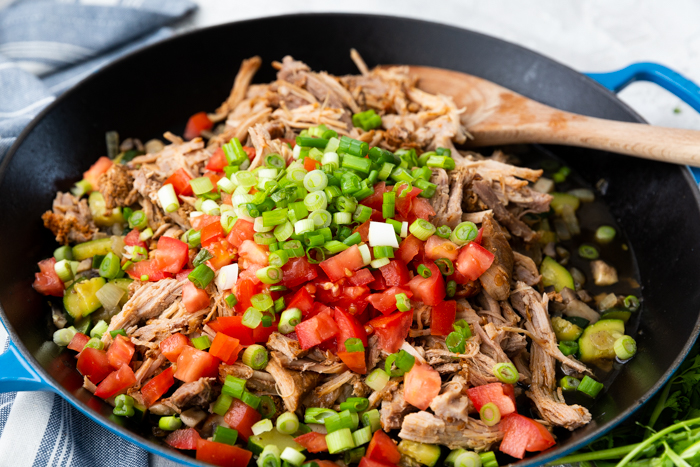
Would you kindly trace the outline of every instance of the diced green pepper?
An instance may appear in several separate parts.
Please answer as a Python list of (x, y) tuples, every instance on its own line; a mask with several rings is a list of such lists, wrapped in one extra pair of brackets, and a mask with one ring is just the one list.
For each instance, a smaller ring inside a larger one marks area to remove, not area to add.
[(540, 268), (540, 272), (542, 275), (542, 282), (545, 287), (553, 286), (558, 293), (565, 287), (575, 290), (574, 282), (572, 277), (568, 270), (563, 266), (556, 262), (553, 258), (546, 256), (542, 262)]

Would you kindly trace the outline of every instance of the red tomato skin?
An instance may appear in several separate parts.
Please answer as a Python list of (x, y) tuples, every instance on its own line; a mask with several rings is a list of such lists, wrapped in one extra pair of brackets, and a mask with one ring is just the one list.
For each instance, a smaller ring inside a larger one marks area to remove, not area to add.
[(160, 270), (155, 260), (144, 260), (132, 264), (126, 271), (129, 276), (135, 280), (140, 280), (144, 275), (148, 275), (148, 281), (155, 282), (167, 278), (172, 277), (172, 274)]
[[(238, 280), (235, 286), (235, 294), (238, 302), (235, 308), (241, 315), (250, 307), (252, 306), (251, 301), (252, 296), (256, 294), (255, 281), (243, 278), (242, 278), (240, 274)], [(243, 345), (250, 345), (242, 341)], [(231, 336), (235, 338), (239, 336)]]
[(89, 182), (91, 186), (91, 191), (97, 190), (99, 187), (98, 181), (101, 175), (111, 168), (113, 163), (108, 157), (102, 156), (83, 174), (83, 178)]
[(439, 394), (442, 382), (439, 373), (429, 365), (416, 362), (413, 367), (404, 377), (404, 399), (410, 404), (422, 410), (426, 410), (434, 398)]
[(289, 288), (294, 288), (318, 277), (318, 266), (310, 264), (305, 257), (300, 257), (292, 259), (282, 267), (283, 277), (279, 285), (283, 285)]
[(208, 294), (205, 290), (197, 288), (191, 281), (188, 280), (184, 282), (182, 289), (182, 301), (186, 309), (190, 313), (194, 313), (208, 307), (210, 304), (210, 298)]
[(337, 357), (347, 365), (349, 369), (359, 374), (367, 374), (365, 351), (355, 352), (336, 351)]
[(71, 341), (67, 347), (70, 349), (80, 353), (82, 352), (90, 337), (82, 333), (76, 333)]
[(140, 233), (137, 229), (133, 229), (124, 237), (125, 245), (130, 246), (140, 246), (146, 249), (148, 249), (146, 242), (141, 241), (139, 237)]
[(192, 178), (187, 172), (184, 168), (180, 168), (171, 175), (164, 181), (163, 185), (171, 184), (174, 190), (178, 196), (193, 196), (193, 191), (191, 186), (189, 182)]
[(494, 260), (494, 254), (479, 245), (475, 242), (470, 242), (461, 248), (455, 267), (462, 274), (472, 281), (476, 280), (490, 267)]
[[(387, 190), (386, 187), (386, 183), (382, 181), (378, 183), (374, 186), (374, 193), (368, 197), (359, 202), (364, 205), (376, 210), (381, 211), (383, 202), (383, 193), (387, 191), (391, 191), (391, 189)], [(365, 238), (363, 241), (367, 241)]]
[(401, 293), (405, 293), (409, 299), (414, 295), (410, 290), (398, 287), (392, 287), (381, 293), (374, 293), (368, 297), (369, 302), (378, 310), (385, 315), (388, 315), (397, 309), (396, 300), (395, 296)]
[(157, 248), (155, 256), (156, 266), (163, 271), (175, 274), (182, 270), (186, 265), (188, 261), (189, 248), (187, 244), (177, 239), (169, 237), (161, 236), (157, 243)]
[(511, 413), (503, 417), (499, 425), (505, 434), (500, 446), (500, 451), (516, 458), (522, 459), (525, 455), (525, 451), (535, 452), (544, 450), (554, 445), (555, 441), (553, 437), (545, 427), (534, 420), (515, 413)]
[(403, 343), (408, 334), (413, 318), (413, 312), (397, 312), (387, 316), (381, 316), (370, 321), (368, 323), (374, 330), (379, 339), (378, 346), (390, 353), (394, 353), (398, 351)]
[[(423, 198), (415, 198), (412, 203), (411, 212), (412, 216), (409, 214), (409, 218), (413, 217), (428, 220), (436, 214), (434, 210), (427, 200)], [(412, 221), (416, 219), (411, 219)]]
[(219, 359), (206, 352), (190, 347), (185, 347), (178, 358), (177, 363), (177, 370), (173, 377), (187, 383), (195, 381), (203, 377), (218, 377), (218, 371)]
[(320, 266), (326, 274), (331, 282), (335, 282), (342, 278), (349, 276), (345, 271), (353, 272), (365, 266), (358, 246), (353, 244), (353, 246), (335, 256), (321, 262)]
[(135, 352), (135, 347), (128, 337), (117, 335), (110, 346), (106, 353), (110, 364), (113, 369), (118, 370), (123, 365), (128, 365), (130, 362)]
[(332, 309), (320, 302), (314, 302), (312, 309), (308, 313), (304, 313), (302, 309), (302, 319), (305, 320), (312, 318), (322, 312), (332, 313)]
[(220, 332), (218, 332), (211, 344), (209, 351), (210, 354), (220, 359), (231, 366), (237, 359), (239, 353), (242, 348), (238, 339), (226, 335)]
[(244, 467), (248, 465), (252, 456), (252, 452), (236, 446), (200, 439), (198, 439), (196, 449), (196, 459), (208, 463), (222, 467)]
[(302, 349), (308, 349), (321, 343), (337, 335), (339, 331), (335, 321), (326, 313), (321, 313), (308, 320), (303, 321), (295, 327), (295, 331)]
[(208, 260), (207, 264), (216, 271), (232, 263), (235, 256), (235, 254), (227, 240), (220, 240), (220, 241), (209, 244), (206, 248), (214, 257)]
[(38, 262), (40, 273), (35, 273), (35, 280), (33, 286), (38, 292), (47, 295), (62, 297), (64, 294), (64, 284), (60, 279), (55, 271), (56, 258), (52, 257)]
[(212, 171), (217, 172), (223, 172), (225, 167), (228, 163), (224, 152), (222, 148), (217, 148), (212, 155), (209, 160), (205, 168)]
[(255, 343), (253, 336), (253, 330), (247, 327), (242, 324), (242, 316), (232, 316), (230, 317), (219, 317), (217, 320), (209, 322), (208, 324), (214, 331), (222, 333), (239, 340), (240, 344), (244, 346), (251, 345)]
[(183, 136), (185, 140), (191, 140), (199, 136), (203, 130), (209, 130), (213, 127), (213, 123), (207, 116), (206, 112), (198, 112), (189, 118), (184, 131)]
[(261, 343), (263, 344), (267, 342), (271, 334), (278, 331), (278, 316), (276, 316), (271, 326), (267, 327), (260, 325), (253, 330), (253, 339), (255, 343)]
[(219, 218), (219, 222), (213, 222), (207, 225), (201, 229), (201, 245), (205, 247), (224, 238), (225, 234), (220, 222), (220, 216), (213, 216)]
[(239, 259), (239, 266), (247, 268), (249, 264), (255, 264), (259, 266), (264, 267), (268, 265), (269, 249), (267, 246), (259, 245), (253, 241), (249, 240), (244, 240), (240, 246), (238, 251)]
[(109, 363), (106, 353), (101, 350), (90, 348), (86, 348), (80, 354), (76, 366), (78, 370), (83, 376), (87, 376), (90, 381), (94, 384), (98, 384), (108, 376), (113, 370)]
[(177, 449), (188, 450), (195, 450), (197, 447), (197, 441), (201, 439), (200, 435), (194, 428), (178, 429), (170, 434), (165, 438), (165, 443)]
[(374, 281), (374, 277), (371, 271), (367, 269), (362, 269), (355, 271), (353, 275), (347, 278), (348, 283), (352, 286), (361, 286), (366, 285)]
[(220, 223), (220, 216), (215, 216), (204, 214), (199, 216), (195, 217), (190, 220), (192, 226), (194, 230), (198, 230), (201, 231), (205, 227), (211, 224), (216, 223)]
[(305, 287), (302, 287), (295, 293), (287, 303), (286, 308), (289, 309), (293, 308), (297, 308), (303, 313), (307, 313), (311, 311), (314, 305), (314, 301), (311, 295)]
[(380, 268), (380, 270), (385, 280), (386, 285), (390, 287), (397, 287), (402, 286), (408, 283), (410, 279), (409, 272), (405, 262), (399, 259), (390, 260), (390, 263)]
[(382, 430), (377, 430), (374, 434), (368, 446), (365, 457), (378, 462), (392, 464), (396, 464), (400, 461), (401, 455), (393, 440)]
[(141, 391), (145, 405), (149, 407), (152, 405), (173, 386), (174, 382), (173, 374), (174, 372), (173, 366), (169, 367), (153, 378), (141, 388)]
[(190, 340), (184, 335), (180, 333), (176, 333), (161, 341), (159, 345), (161, 352), (170, 362), (176, 362), (183, 349), (186, 347), (191, 346)]
[(397, 194), (396, 199), (396, 203), (395, 208), (398, 213), (405, 218), (407, 218), (412, 209), (412, 207), (414, 200), (422, 191), (421, 189), (414, 187), (407, 195), (402, 198)]
[(133, 371), (129, 365), (122, 365), (120, 369), (112, 372), (99, 384), (94, 394), (94, 395), (103, 399), (106, 399), (115, 395), (127, 389), (136, 383), (136, 378)]
[(435, 260), (442, 258), (446, 258), (453, 262), (457, 259), (459, 252), (459, 246), (447, 239), (441, 238), (436, 235), (432, 235), (427, 241), (425, 245), (425, 256), (430, 259)]
[(402, 260), (406, 264), (410, 263), (416, 256), (423, 256), (424, 248), (424, 242), (411, 234), (409, 234), (401, 243), (395, 253), (395, 258)]
[(225, 422), (232, 428), (237, 430), (240, 436), (246, 441), (253, 435), (251, 426), (261, 420), (261, 415), (257, 411), (238, 399), (234, 399), (232, 405), (226, 413), (224, 417)]
[(238, 219), (230, 232), (227, 237), (227, 241), (236, 248), (240, 247), (244, 240), (253, 240), (255, 231), (254, 230), (254, 224), (250, 222), (243, 219)]
[(391, 464), (374, 460), (367, 457), (363, 457), (360, 461), (358, 467), (395, 467), (396, 464)]
[(431, 316), (431, 335), (437, 335), (446, 336), (454, 331), (453, 325), (456, 317), (456, 301), (452, 300), (444, 301), (432, 307)]
[(296, 442), (306, 448), (308, 452), (313, 453), (324, 452), (328, 451), (325, 435), (313, 431), (295, 438)]
[(369, 288), (373, 290), (385, 290), (388, 288), (386, 284), (383, 276), (379, 270), (373, 270), (372, 274), (375, 280), (369, 284), (368, 283)]
[(467, 394), (472, 403), (477, 411), (480, 411), (483, 406), (487, 403), (493, 403), (498, 406), (501, 415), (505, 415), (517, 412), (514, 390), (513, 385), (498, 382), (474, 387), (467, 390)]
[(357, 338), (361, 340), (366, 349), (368, 342), (367, 334), (362, 324), (351, 314), (340, 308), (335, 307), (334, 319), (338, 328), (338, 350), (344, 352), (346, 351), (345, 342), (348, 339), (353, 338)]
[(353, 233), (359, 233), (363, 242), (368, 242), (368, 236), (370, 221), (373, 219), (371, 219), (356, 227), (353, 231)]
[(317, 167), (317, 161), (316, 161), (310, 157), (306, 157), (305, 159), (304, 157), (304, 168), (308, 171), (312, 171), (316, 169)]
[(434, 306), (441, 302), (446, 296), (444, 280), (438, 267), (432, 262), (425, 262), (424, 265), (429, 268), (432, 274), (431, 277), (427, 278), (417, 275), (410, 280), (408, 285), (416, 298), (423, 301), (425, 305)]

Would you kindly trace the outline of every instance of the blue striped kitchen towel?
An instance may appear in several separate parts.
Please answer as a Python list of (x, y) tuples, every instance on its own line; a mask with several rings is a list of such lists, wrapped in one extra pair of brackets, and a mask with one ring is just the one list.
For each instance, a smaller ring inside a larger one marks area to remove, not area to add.
[[(0, 160), (24, 127), (57, 96), (112, 60), (126, 53), (169, 36), (173, 33), (165, 25), (183, 17), (195, 9), (195, 5), (187, 0), (18, 0), (10, 3), (0, 0), (0, 28)], [(50, 392), (0, 393), (0, 467), (81, 466), (149, 466), (149, 456), (145, 451), (110, 433), (84, 416), (59, 397)], [(7, 335), (0, 325), (0, 351), (7, 347)], [(154, 458), (152, 463), (164, 466), (163, 459)]]

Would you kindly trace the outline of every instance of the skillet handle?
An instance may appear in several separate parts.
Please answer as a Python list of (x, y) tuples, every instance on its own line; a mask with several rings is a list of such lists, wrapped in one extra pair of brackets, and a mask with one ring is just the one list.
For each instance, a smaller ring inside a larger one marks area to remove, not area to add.
[[(657, 84), (678, 97), (700, 113), (700, 87), (680, 74), (660, 64), (645, 62), (632, 64), (620, 70), (606, 73), (586, 73), (586, 75), (613, 92), (617, 93), (635, 81), (648, 81)], [(700, 168), (689, 167), (697, 183), (700, 183)]]
[(13, 342), (10, 340), (9, 347), (4, 353), (0, 355), (0, 393), (19, 391), (31, 391), (52, 390), (51, 385), (41, 377), (38, 373), (33, 370), (29, 364), (23, 357)]

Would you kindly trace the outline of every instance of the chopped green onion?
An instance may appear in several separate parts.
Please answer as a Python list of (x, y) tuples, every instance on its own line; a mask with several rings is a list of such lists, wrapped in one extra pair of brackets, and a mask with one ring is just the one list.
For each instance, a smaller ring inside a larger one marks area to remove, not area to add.
[(160, 417), (158, 426), (161, 430), (168, 431), (174, 431), (178, 429), (182, 426), (182, 422), (180, 418), (175, 416), (168, 416), (166, 417)]
[(591, 397), (595, 398), (604, 386), (602, 383), (598, 382), (586, 375), (583, 378), (577, 388), (578, 391), (583, 393)]
[[(73, 271), (69, 260), (63, 260), (59, 261), (54, 264), (54, 270), (57, 275), (62, 282), (67, 282), (71, 281), (74, 277)], [(117, 272), (119, 272), (119, 264), (117, 264)]]
[(426, 166), (431, 167), (442, 168), (446, 170), (453, 170), (455, 167), (455, 163), (453, 159), (449, 157), (445, 156), (430, 156), (426, 162)]
[(283, 334), (288, 334), (294, 331), (296, 325), (300, 323), (302, 318), (302, 314), (300, 309), (296, 308), (292, 308), (284, 311), (280, 316), (280, 321), (278, 327), (279, 332)]
[(238, 302), (236, 296), (232, 293), (227, 296), (226, 296), (225, 300), (227, 304), (230, 308), (234, 307)]
[(326, 174), (321, 170), (313, 170), (305, 175), (303, 183), (305, 188), (310, 192), (317, 192), (325, 189), (328, 184), (328, 178)]
[(120, 330), (114, 330), (109, 332), (111, 337), (114, 339), (117, 335), (121, 335), (126, 337), (126, 332), (122, 329), (118, 329)]
[(498, 363), (493, 367), (492, 372), (501, 382), (509, 384), (515, 384), (519, 378), (519, 374), (517, 369), (513, 364), (508, 362), (509, 363)]
[(452, 230), (449, 226), (445, 225), (442, 225), (436, 229), (436, 233), (439, 237), (447, 239), (450, 238), (451, 234), (452, 234)]
[(77, 332), (74, 327), (70, 326), (72, 327), (57, 330), (53, 335), (53, 342), (57, 345), (63, 347), (67, 346), (71, 341)]
[(569, 376), (565, 376), (559, 381), (559, 385), (563, 391), (571, 392), (576, 390), (580, 384), (580, 380), (576, 378)]
[(400, 293), (395, 295), (396, 303), (398, 310), (402, 312), (406, 312), (411, 310), (411, 307), (410, 302), (406, 294), (407, 293)]
[(432, 276), (432, 271), (427, 267), (423, 264), (421, 264), (417, 267), (417, 271), (420, 276), (424, 278), (428, 278)]
[(451, 260), (447, 258), (438, 258), (435, 262), (442, 274), (448, 276), (454, 273), (454, 268), (453, 264)]
[(307, 209), (312, 212), (320, 210), (324, 210), (328, 207), (328, 202), (327, 197), (324, 191), (312, 191), (304, 198), (304, 204)]
[(347, 225), (352, 223), (352, 214), (348, 212), (337, 212), (333, 214), (333, 216), (334, 222), (338, 225)]
[(494, 426), (499, 422), (501, 418), (501, 414), (499, 409), (497, 405), (491, 402), (484, 404), (479, 412), (480, 418), (485, 425), (490, 426)]
[(436, 229), (434, 225), (423, 219), (417, 219), (410, 225), (409, 230), (413, 235), (421, 240), (425, 241), (434, 233)]
[(346, 428), (351, 429), (355, 429), (359, 422), (359, 418), (357, 414), (348, 410), (345, 410), (327, 417), (323, 421), (329, 433)]
[(335, 206), (339, 212), (344, 212), (353, 214), (357, 207), (357, 203), (354, 198), (346, 196), (339, 196), (335, 201)]
[(213, 406), (212, 410), (216, 415), (224, 416), (230, 407), (233, 401), (233, 397), (226, 394), (222, 390), (222, 393), (216, 401)]
[(336, 152), (339, 154), (349, 154), (353, 156), (364, 158), (369, 152), (369, 147), (368, 143), (347, 137), (348, 136), (341, 136), (338, 148)]
[(148, 220), (143, 210), (136, 210), (138, 211), (133, 211), (131, 215), (128, 220), (128, 224), (131, 229), (142, 230), (148, 226)]
[(391, 377), (383, 369), (377, 368), (370, 373), (367, 377), (365, 383), (372, 389), (376, 391), (381, 391), (385, 387)]
[[(380, 416), (378, 409), (372, 409), (362, 414), (362, 422), (364, 426), (371, 428), (372, 432), (374, 432), (381, 429)], [(377, 371), (383, 371), (381, 370), (374, 370)], [(387, 383), (388, 381), (388, 375), (387, 377)]]
[(84, 348), (91, 348), (99, 350), (103, 350), (104, 346), (103, 342), (98, 338), (95, 337), (95, 338), (88, 339), (90, 340), (85, 344)]
[(361, 412), (365, 410), (369, 407), (369, 401), (367, 398), (359, 397), (350, 397), (345, 401), (340, 404), (340, 411), (348, 410), (356, 412)]
[(392, 172), (391, 177), (394, 181), (399, 182), (413, 182), (414, 179), (407, 170), (401, 167), (396, 167)]
[(278, 169), (283, 169), (286, 167), (286, 163), (284, 159), (280, 155), (276, 153), (272, 153), (265, 156), (264, 160), (264, 164), (266, 167)]
[(344, 240), (343, 243), (348, 246), (356, 245), (357, 244), (361, 243), (361, 236), (359, 232), (355, 232)]
[(460, 354), (464, 353), (466, 349), (465, 344), (465, 340), (464, 335), (456, 331), (451, 333), (446, 337), (445, 342), (447, 347), (450, 352)]
[(304, 233), (311, 232), (315, 229), (315, 224), (314, 220), (308, 219), (304, 219), (297, 221), (294, 225), (295, 235), (303, 235)]
[(385, 162), (378, 173), (378, 178), (381, 180), (387, 180), (392, 173), (395, 167), (395, 164), (391, 163)]
[(345, 250), (349, 248), (350, 247), (346, 244), (335, 240), (330, 240), (332, 241), (327, 242), (324, 244), (324, 248), (330, 252), (332, 254), (338, 253)]
[(596, 231), (595, 236), (596, 241), (601, 244), (606, 244), (611, 242), (615, 238), (616, 232), (614, 228), (610, 226), (604, 225), (599, 227)]
[[(318, 247), (310, 247), (306, 249), (306, 256), (309, 263), (314, 264), (318, 264), (325, 260), (325, 253), (322, 248)], [(313, 251), (314, 255), (311, 255)]]
[(330, 454), (336, 454), (354, 448), (355, 446), (351, 430), (348, 428), (343, 428), (326, 435), (326, 442)]
[[(257, 181), (255, 176), (252, 172), (240, 171), (235, 174), (236, 181), (239, 187), (243, 187), (246, 191), (251, 187), (255, 185)], [(233, 206), (237, 206), (237, 204), (233, 204)]]
[(365, 349), (362, 340), (358, 338), (347, 338), (344, 344), (347, 352), (363, 352)]
[(257, 328), (261, 323), (262, 317), (262, 313), (254, 307), (249, 307), (246, 311), (243, 316), (242, 320), (242, 324), (247, 327), (253, 329)]
[(274, 301), (274, 309), (275, 313), (279, 313), (283, 311), (284, 310), (286, 306), (285, 301), (285, 297), (280, 297), (280, 298)]
[(456, 290), (457, 286), (456, 281), (452, 280), (451, 280), (447, 282), (446, 287), (446, 296), (449, 298), (453, 298), (456, 293)]
[(321, 148), (321, 149), (325, 148), (328, 143), (328, 140), (320, 138), (311, 137), (297, 136), (296, 139), (296, 145), (303, 147)]
[(353, 215), (352, 219), (356, 222), (363, 223), (370, 219), (372, 213), (372, 209), (367, 206), (362, 205), (358, 205)]
[(144, 241), (144, 242), (153, 236), (153, 230), (149, 227), (148, 227), (141, 232), (139, 236), (139, 240)]
[(385, 363), (385, 372), (392, 377), (397, 377), (402, 376), (406, 373), (411, 370), (415, 362), (415, 357), (402, 349), (399, 352), (389, 355)]
[(288, 210), (285, 208), (278, 208), (272, 211), (266, 211), (262, 213), (263, 222), (263, 226), (266, 227), (276, 226), (282, 224), (284, 224), (287, 220), (287, 216)]
[(265, 311), (273, 307), (274, 304), (271, 295), (262, 293), (261, 294), (257, 294), (251, 297), (251, 304), (257, 309), (261, 311)]
[(200, 265), (204, 264), (215, 256), (209, 252), (206, 248), (202, 248), (199, 252), (195, 257), (193, 261), (193, 265), (195, 268), (199, 266)]
[(324, 420), (329, 417), (333, 416), (338, 414), (334, 410), (326, 408), (316, 408), (312, 407), (306, 409), (304, 417), (304, 423), (319, 424), (324, 424)]
[(300, 202), (294, 202), (289, 204), (288, 209), (288, 217), (291, 222), (296, 222), (308, 216), (309, 212), (303, 202), (299, 201)]
[(282, 453), (280, 457), (282, 461), (286, 464), (284, 465), (289, 464), (295, 467), (299, 467), (305, 462), (306, 458), (303, 454), (291, 447), (286, 447)]
[(116, 396), (115, 401), (115, 406), (113, 410), (113, 414), (119, 416), (128, 417), (132, 417), (135, 413), (134, 406), (135, 400), (130, 396), (125, 394), (121, 394)]
[(239, 140), (234, 137), (227, 144), (221, 145), (229, 165), (240, 165), (244, 161), (249, 160), (247, 154), (243, 148)]
[(380, 258), (371, 261), (370, 264), (372, 268), (378, 269), (387, 265), (392, 261), (388, 258)]
[(280, 453), (280, 449), (274, 444), (269, 444), (265, 446), (258, 459), (257, 464), (258, 467), (281, 467)]
[(414, 183), (416, 187), (422, 190), (419, 196), (425, 198), (432, 198), (437, 190), (437, 185), (428, 181), (421, 179), (417, 179)]
[(639, 299), (636, 296), (632, 295), (628, 295), (623, 301), (623, 303), (624, 307), (633, 312), (637, 311), (639, 309), (640, 303)]
[(251, 426), (251, 429), (254, 435), (259, 435), (263, 433), (271, 431), (274, 427), (270, 419), (262, 419)]
[(215, 275), (214, 271), (210, 267), (205, 264), (199, 264), (193, 271), (189, 273), (188, 278), (197, 288), (201, 289), (205, 289), (214, 277)]
[(474, 223), (467, 221), (468, 222), (463, 222), (456, 226), (454, 230), (450, 236), (450, 240), (458, 245), (464, 245), (471, 241), (475, 240), (478, 234), (478, 229)]
[(480, 455), (473, 451), (461, 450), (465, 452), (459, 454), (456, 458), (454, 462), (454, 467), (482, 467), (482, 463)]
[(237, 430), (226, 427), (219, 425), (215, 429), (212, 441), (230, 445), (235, 445), (238, 437), (238, 433)]
[(479, 455), (483, 467), (500, 467), (496, 459), (495, 455), (493, 451), (480, 452)]
[(327, 210), (323, 209), (313, 211), (309, 216), (309, 219), (313, 221), (315, 228), (324, 228), (329, 227), (332, 221), (332, 216)]
[(268, 353), (265, 347), (259, 344), (255, 344), (246, 348), (246, 350), (244, 351), (242, 359), (244, 364), (250, 367), (255, 370), (260, 370), (264, 369), (268, 362)]
[(579, 344), (575, 341), (560, 341), (558, 348), (565, 356), (574, 355), (579, 351)]
[(374, 247), (373, 248), (374, 256), (376, 259), (387, 258), (394, 258), (394, 250), (392, 247), (388, 246), (376, 246)]
[(295, 433), (299, 427), (299, 422), (298, 418), (296, 414), (291, 412), (285, 412), (279, 416), (276, 422), (276, 427), (279, 432), (284, 434), (291, 435)]
[(359, 250), (362, 256), (363, 261), (364, 265), (366, 265), (370, 264), (371, 260), (371, 255), (369, 249), (369, 247), (365, 244), (363, 244), (359, 246)]
[(261, 398), (247, 391), (244, 391), (244, 392), (240, 399), (243, 402), (254, 409), (257, 410), (260, 404)]
[(231, 375), (227, 375), (225, 379), (224, 384), (222, 388), (222, 394), (223, 394), (240, 399), (245, 391), (246, 387), (246, 380), (244, 379), (235, 377)]
[(92, 187), (90, 183), (86, 180), (82, 180), (75, 183), (74, 187), (71, 188), (71, 193), (78, 198), (91, 191)]
[(202, 336), (195, 338), (191, 340), (194, 347), (199, 350), (203, 350), (207, 349), (211, 346), (211, 342), (209, 337), (206, 335), (202, 335)]
[(453, 329), (457, 332), (461, 333), (464, 337), (466, 339), (470, 338), (472, 336), (471, 329), (469, 325), (464, 319), (460, 319), (453, 324)]
[(365, 455), (366, 451), (366, 447), (356, 447), (343, 453), (343, 459), (344, 463), (348, 466), (352, 464), (356, 464), (360, 462)]
[(631, 336), (625, 335), (616, 340), (614, 343), (614, 350), (617, 357), (621, 360), (627, 360), (633, 357), (636, 353), (637, 347), (636, 342)]
[(370, 109), (359, 113), (353, 114), (352, 119), (353, 126), (361, 128), (365, 131), (369, 131), (376, 128), (380, 127), (382, 124), (381, 116), (377, 115), (374, 109)]
[(277, 410), (274, 401), (271, 397), (267, 395), (263, 395), (260, 399), (260, 405), (258, 409), (263, 418), (271, 419), (275, 415)]
[(355, 446), (360, 446), (369, 443), (372, 438), (372, 431), (371, 427), (367, 426), (355, 431), (352, 433), (353, 439)]
[(186, 233), (186, 234), (188, 246), (191, 248), (195, 248), (199, 246), (201, 241), (201, 231), (196, 231), (192, 229)]
[(346, 154), (342, 160), (342, 167), (361, 172), (368, 175), (371, 169), (372, 161), (368, 159), (361, 157), (357, 157), (352, 155)]
[(54, 251), (54, 257), (57, 261), (66, 260), (71, 261), (75, 258), (73, 258), (72, 247), (65, 245), (58, 248)]
[(208, 192), (213, 191), (214, 187), (210, 178), (205, 176), (192, 179), (189, 182), (195, 195), (201, 195)]
[(207, 199), (202, 202), (201, 211), (208, 215), (212, 216), (216, 216), (220, 215), (220, 209), (218, 204), (214, 201), (210, 199)]
[(263, 283), (268, 284), (273, 284), (278, 282), (282, 280), (282, 271), (279, 267), (273, 266), (269, 266), (260, 269), (256, 271), (256, 275)]
[(289, 260), (289, 253), (285, 250), (277, 250), (272, 252), (268, 258), (269, 264), (271, 266), (281, 267), (285, 265)]
[(294, 229), (290, 221), (285, 221), (284, 223), (277, 225), (274, 229), (274, 235), (277, 240), (281, 242), (286, 240), (290, 238), (290, 236), (294, 233)]
[(579, 246), (578, 251), (579, 256), (585, 259), (594, 260), (599, 257), (599, 253), (597, 249), (591, 245), (583, 244)]

